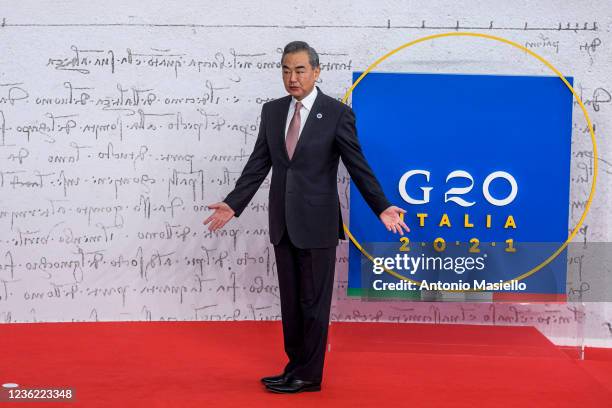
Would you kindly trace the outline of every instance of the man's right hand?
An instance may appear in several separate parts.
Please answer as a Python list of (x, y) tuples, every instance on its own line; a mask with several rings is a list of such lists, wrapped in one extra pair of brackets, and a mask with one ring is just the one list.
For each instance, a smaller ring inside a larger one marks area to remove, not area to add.
[(235, 212), (229, 205), (224, 202), (220, 202), (206, 206), (210, 209), (215, 209), (214, 213), (206, 219), (203, 223), (205, 225), (210, 223), (209, 227), (209, 231), (214, 231), (222, 227), (234, 216)]

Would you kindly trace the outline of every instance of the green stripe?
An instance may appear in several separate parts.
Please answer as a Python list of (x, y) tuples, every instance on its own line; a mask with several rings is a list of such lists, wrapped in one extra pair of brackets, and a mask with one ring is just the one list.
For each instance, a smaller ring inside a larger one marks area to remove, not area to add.
[(362, 288), (347, 288), (347, 296), (352, 297), (376, 298), (397, 299), (412, 299), (421, 300), (421, 295), (420, 290), (416, 290), (412, 291), (404, 290), (393, 291), (389, 290), (375, 290), (371, 288), (366, 289)]

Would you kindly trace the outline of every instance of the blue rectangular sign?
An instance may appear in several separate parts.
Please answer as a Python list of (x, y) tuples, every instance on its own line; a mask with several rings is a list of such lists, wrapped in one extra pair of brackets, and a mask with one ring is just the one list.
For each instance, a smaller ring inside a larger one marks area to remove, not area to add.
[[(535, 294), (565, 295), (566, 257), (565, 251), (550, 259), (568, 237), (569, 183), (572, 118), (572, 93), (558, 77), (442, 74), (368, 73), (352, 93), (358, 135), (365, 155), (391, 202), (407, 210), (405, 221), (410, 228), (409, 241), (399, 242), (399, 235), (388, 232), (352, 183), (350, 194), (350, 231), (370, 257), (366, 257), (354, 244), (349, 247), (349, 295), (380, 293), (391, 296), (410, 297), (418, 293), (415, 287), (398, 291), (383, 283), (416, 282), (442, 282), (460, 284), (482, 282), (500, 284), (494, 292), (527, 296)], [(514, 280), (521, 283), (521, 289), (500, 285)], [(356, 72), (353, 78), (354, 82), (362, 73)], [(375, 274), (375, 261), (381, 264)]]

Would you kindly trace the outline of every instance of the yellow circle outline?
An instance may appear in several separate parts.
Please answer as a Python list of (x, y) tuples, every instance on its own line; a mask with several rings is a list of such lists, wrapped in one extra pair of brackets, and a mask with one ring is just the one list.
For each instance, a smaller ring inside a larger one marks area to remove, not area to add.
[[(420, 38), (402, 45), (379, 58), (367, 68), (355, 82), (347, 91), (342, 99), (342, 103), (346, 103), (349, 97), (359, 82), (379, 64), (388, 58), (401, 50), (416, 44), (438, 38), (454, 36), (468, 36), (489, 39), (505, 43), (526, 52), (540, 61), (553, 71), (565, 84), (572, 93), (581, 108), (587, 122), (589, 128), (593, 150), (593, 177), (590, 192), (583, 212), (578, 222), (564, 243), (551, 255), (541, 263), (525, 273), (513, 279), (508, 279), (505, 283), (509, 282), (513, 280), (518, 281), (524, 279), (538, 271), (548, 264), (554, 259), (567, 247), (569, 243), (575, 236), (583, 223), (590, 208), (594, 195), (598, 169), (598, 161), (597, 148), (594, 131), (586, 108), (574, 89), (560, 72), (549, 62), (538, 54), (519, 44), (503, 38), (487, 34), (472, 32), (467, 32), (455, 33), (451, 32), (432, 35)], [(367, 252), (355, 238), (350, 231), (347, 226), (343, 223), (344, 230), (353, 244), (372, 262), (374, 258)], [(386, 272), (397, 278), (417, 284), (421, 284), (390, 269), (383, 267)], [(480, 291), (482, 290), (459, 290), (447, 292), (465, 292)]]

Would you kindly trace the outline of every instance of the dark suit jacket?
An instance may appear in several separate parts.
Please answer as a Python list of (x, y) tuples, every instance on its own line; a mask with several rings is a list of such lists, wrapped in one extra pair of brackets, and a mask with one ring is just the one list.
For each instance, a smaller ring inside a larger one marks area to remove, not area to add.
[(271, 244), (280, 243), (285, 226), (294, 245), (300, 248), (319, 248), (337, 246), (339, 238), (345, 239), (337, 186), (337, 170), (340, 157), (371, 210), (378, 215), (390, 205), (363, 154), (356, 134), (355, 117), (351, 107), (323, 94), (317, 86), (318, 93), (298, 140), (293, 157), (289, 160), (285, 143), (285, 127), (291, 99), (290, 95), (265, 103), (262, 108), (259, 132), (254, 148), (234, 188), (223, 201), (233, 209), (237, 218), (243, 212), (272, 167), (272, 175), (269, 196), (269, 231)]

